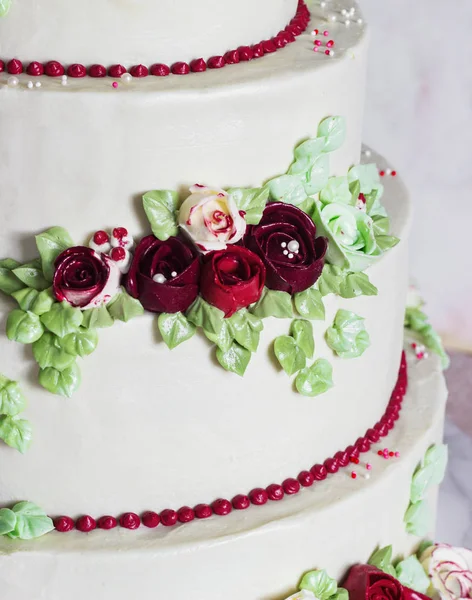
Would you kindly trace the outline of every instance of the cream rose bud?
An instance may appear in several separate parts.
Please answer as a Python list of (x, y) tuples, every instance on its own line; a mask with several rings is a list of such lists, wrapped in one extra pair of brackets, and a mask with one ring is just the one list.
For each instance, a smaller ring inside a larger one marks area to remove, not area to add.
[(472, 598), (472, 551), (463, 548), (453, 547), (446, 544), (437, 544), (427, 548), (422, 554), (420, 558), (420, 562), (431, 580), (431, 585), (436, 594), (443, 600), (455, 600)]
[(239, 211), (233, 199), (222, 189), (214, 189), (199, 185), (195, 185), (190, 188), (191, 194), (183, 203), (180, 209), (178, 218), (180, 227), (184, 230), (199, 249), (204, 253), (217, 250), (224, 250), (228, 244), (233, 244), (241, 240), (246, 230), (246, 222), (243, 213)]
[(110, 242), (113, 248), (118, 247), (124, 248), (125, 250), (129, 250), (133, 247), (134, 242), (133, 238), (127, 229), (123, 227), (117, 227), (113, 229)]

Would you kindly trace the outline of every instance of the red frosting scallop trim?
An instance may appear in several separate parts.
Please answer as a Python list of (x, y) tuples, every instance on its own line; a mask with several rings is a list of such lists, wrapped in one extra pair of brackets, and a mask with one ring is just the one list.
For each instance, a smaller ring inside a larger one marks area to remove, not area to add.
[(245, 510), (252, 505), (261, 506), (270, 501), (276, 502), (282, 500), (285, 496), (299, 493), (302, 488), (311, 487), (315, 482), (319, 482), (353, 463), (357, 464), (359, 455), (370, 450), (372, 445), (378, 442), (392, 430), (399, 417), (408, 384), (408, 378), (406, 356), (403, 352), (397, 381), (386, 409), (380, 420), (352, 445), (343, 450), (338, 451), (333, 457), (329, 457), (321, 464), (316, 464), (308, 470), (301, 471), (296, 478), (287, 478), (280, 484), (272, 484), (265, 488), (255, 488), (247, 494), (238, 494), (231, 500), (220, 498), (209, 504), (200, 504), (194, 507), (184, 506), (177, 510), (166, 509), (159, 513), (148, 511), (139, 516), (131, 512), (125, 513), (117, 518), (110, 516), (103, 516), (97, 519), (87, 515), (82, 516), (75, 521), (66, 515), (54, 519), (55, 530), (66, 533), (75, 529), (82, 532), (89, 532), (97, 528), (108, 530), (119, 526), (133, 531), (142, 525), (152, 529), (159, 525), (169, 527), (190, 522), (196, 519), (206, 519), (213, 515), (224, 516), (235, 510)]
[(228, 51), (223, 56), (212, 56), (207, 59), (197, 58), (188, 63), (179, 61), (169, 65), (158, 63), (148, 66), (140, 64), (131, 66), (128, 70), (123, 65), (116, 64), (106, 67), (101, 64), (94, 64), (88, 67), (77, 63), (69, 65), (64, 65), (57, 61), (50, 61), (43, 64), (36, 61), (25, 63), (17, 59), (5, 60), (0, 60), (0, 72), (5, 71), (12, 75), (19, 75), (25, 73), (33, 77), (45, 75), (51, 77), (59, 77), (65, 75), (72, 78), (81, 78), (87, 75), (94, 78), (102, 78), (107, 75), (113, 78), (120, 78), (123, 74), (129, 72), (134, 78), (142, 78), (150, 75), (160, 77), (171, 75), (182, 75), (204, 72), (208, 69), (219, 69), (227, 65), (245, 62), (273, 53), (291, 43), (307, 29), (310, 19), (310, 12), (304, 0), (299, 0), (296, 13), (287, 26), (272, 38), (251, 46), (244, 46)]

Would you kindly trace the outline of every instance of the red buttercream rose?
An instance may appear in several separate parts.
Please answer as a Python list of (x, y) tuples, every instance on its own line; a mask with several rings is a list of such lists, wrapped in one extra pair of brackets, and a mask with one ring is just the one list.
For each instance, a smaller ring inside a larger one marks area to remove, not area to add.
[(292, 294), (306, 290), (314, 284), (321, 274), (328, 245), (327, 239), (323, 237), (316, 238), (316, 227), (313, 221), (306, 213), (294, 206), (285, 203), (276, 202), (266, 205), (260, 224), (248, 227), (244, 240), (244, 245), (260, 256), (266, 266), (267, 272), (266, 286), (271, 289), (287, 292)]
[(158, 312), (175, 313), (187, 310), (197, 297), (199, 289), (198, 283), (200, 272), (199, 256), (196, 250), (179, 237), (172, 237), (165, 241), (161, 241), (151, 234), (140, 241), (135, 251), (132, 263), (128, 274), (126, 287), (131, 296), (140, 300), (145, 309), (151, 312)]
[(407, 587), (402, 585), (398, 580), (373, 566), (369, 565), (357, 565), (352, 567), (343, 585), (344, 588), (348, 590), (350, 600), (428, 600), (428, 597)]
[(236, 311), (257, 301), (261, 296), (265, 281), (266, 271), (263, 263), (260, 258), (248, 249), (237, 246), (232, 246), (224, 250), (212, 252), (204, 256), (203, 260), (200, 293), (204, 299), (224, 312), (226, 317), (232, 316)]
[(118, 265), (107, 256), (99, 253), (90, 248), (82, 246), (68, 248), (58, 256), (55, 262), (55, 271), (53, 279), (53, 292), (58, 301), (66, 301), (73, 306), (85, 309), (93, 308), (110, 301), (119, 290), (121, 275)]

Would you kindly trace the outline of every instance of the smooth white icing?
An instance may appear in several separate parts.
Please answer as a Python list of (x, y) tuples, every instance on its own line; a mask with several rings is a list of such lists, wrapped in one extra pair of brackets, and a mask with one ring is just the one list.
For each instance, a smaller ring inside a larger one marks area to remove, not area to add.
[[(141, 600), (197, 598), (208, 600), (280, 600), (294, 592), (302, 574), (314, 568), (326, 568), (332, 577), (341, 579), (350, 565), (366, 561), (376, 547), (392, 544), (396, 556), (411, 554), (419, 539), (406, 533), (403, 519), (409, 500), (411, 477), (427, 448), (442, 439), (445, 398), (447, 394), (439, 360), (435, 355), (418, 362), (407, 343), (409, 366), (409, 387), (400, 418), (392, 432), (361, 459), (372, 464), (370, 481), (360, 477), (354, 481), (345, 470), (295, 496), (260, 507), (169, 529), (160, 526), (154, 530), (94, 532), (88, 535), (77, 533), (53, 533), (33, 542), (15, 543), (5, 538), (0, 542), (0, 586), (3, 600), (29, 600), (43, 598), (50, 600), (78, 600), (96, 595), (101, 600), (119, 600), (137, 596)], [(375, 453), (377, 449), (385, 446), (400, 452), (400, 458), (386, 460)], [(437, 487), (428, 498), (434, 508)], [(55, 489), (61, 477), (56, 473)], [(355, 467), (358, 472), (366, 470), (360, 465)]]

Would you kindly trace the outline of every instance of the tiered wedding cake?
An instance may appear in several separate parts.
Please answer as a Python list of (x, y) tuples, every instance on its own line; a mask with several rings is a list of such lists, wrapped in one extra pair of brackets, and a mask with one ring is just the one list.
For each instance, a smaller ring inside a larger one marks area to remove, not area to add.
[[(325, 569), (340, 582), (350, 566), (367, 560), (375, 549), (392, 543), (395, 555), (411, 555), (431, 527), (428, 517), (447, 457), (441, 439), (446, 392), (441, 369), (442, 349), (416, 298), (410, 299), (404, 337), (410, 208), (405, 187), (385, 160), (361, 145), (367, 40), (366, 27), (353, 0), (328, 0), (307, 6), (294, 0), (185, 1), (99, 0), (0, 0), (0, 205), (3, 219), (0, 268), (1, 312), (6, 335), (0, 337), (0, 592), (1, 600), (155, 600), (278, 600), (293, 593), (304, 570)], [(323, 571), (314, 570), (299, 597), (327, 600), (337, 592)], [(395, 571), (402, 583), (421, 591), (416, 579), (404, 565)], [(371, 560), (385, 571), (387, 550)]]

